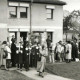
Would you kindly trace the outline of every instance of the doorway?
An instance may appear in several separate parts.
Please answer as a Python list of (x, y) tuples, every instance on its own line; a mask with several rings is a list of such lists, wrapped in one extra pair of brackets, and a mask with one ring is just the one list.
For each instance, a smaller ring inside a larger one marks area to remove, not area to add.
[(20, 37), (23, 37), (23, 42), (26, 40), (27, 36), (27, 32), (20, 32)]

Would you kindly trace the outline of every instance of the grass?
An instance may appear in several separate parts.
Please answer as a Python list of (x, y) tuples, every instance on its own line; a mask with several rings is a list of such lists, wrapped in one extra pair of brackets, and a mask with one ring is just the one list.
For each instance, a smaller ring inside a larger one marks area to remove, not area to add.
[(46, 71), (52, 74), (53, 74), (64, 77), (77, 80), (80, 80), (80, 62), (71, 62), (71, 63), (57, 64), (53, 64), (47, 63), (46, 66)]
[(21, 74), (14, 70), (15, 71), (10, 71), (0, 70), (0, 80), (32, 80), (34, 79), (29, 79), (31, 78), (24, 76), (26, 75)]

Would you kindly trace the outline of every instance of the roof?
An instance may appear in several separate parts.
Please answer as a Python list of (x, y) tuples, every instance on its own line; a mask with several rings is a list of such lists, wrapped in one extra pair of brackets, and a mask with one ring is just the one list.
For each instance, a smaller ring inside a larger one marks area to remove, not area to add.
[(62, 1), (58, 0), (9, 0), (8, 1), (21, 2), (27, 2), (31, 3), (29, 2), (33, 1), (33, 3), (39, 3), (44, 4), (48, 4), (61, 5), (66, 5), (66, 3)]

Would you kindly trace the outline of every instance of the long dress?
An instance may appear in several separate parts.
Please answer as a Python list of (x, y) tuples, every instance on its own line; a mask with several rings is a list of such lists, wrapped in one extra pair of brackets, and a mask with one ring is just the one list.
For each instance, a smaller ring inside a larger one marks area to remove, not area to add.
[(72, 45), (71, 44), (67, 44), (66, 46), (66, 50), (70, 51), (66, 54), (66, 59), (71, 59), (71, 57)]

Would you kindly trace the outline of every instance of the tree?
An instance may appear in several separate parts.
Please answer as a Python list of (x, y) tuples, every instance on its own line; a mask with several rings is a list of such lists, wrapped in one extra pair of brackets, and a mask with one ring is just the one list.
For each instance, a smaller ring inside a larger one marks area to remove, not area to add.
[(67, 39), (67, 30), (68, 30), (72, 29), (76, 31), (80, 34), (79, 29), (80, 31), (80, 11), (79, 10), (75, 11), (74, 9), (74, 11), (69, 14), (71, 15), (66, 16), (63, 20), (63, 32), (66, 32), (66, 41)]

